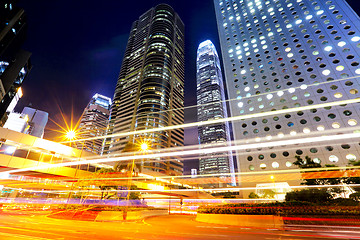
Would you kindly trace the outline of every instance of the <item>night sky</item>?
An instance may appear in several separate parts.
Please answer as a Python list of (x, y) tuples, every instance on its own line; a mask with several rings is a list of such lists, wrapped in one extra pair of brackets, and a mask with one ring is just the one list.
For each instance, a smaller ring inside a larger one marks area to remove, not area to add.
[[(33, 68), (23, 84), (24, 95), (16, 109), (20, 113), (25, 105), (48, 112), (51, 119), (64, 127), (60, 112), (63, 112), (69, 120), (72, 111), (76, 122), (90, 99), (96, 92), (112, 98), (132, 22), (138, 19), (141, 14), (160, 3), (167, 3), (173, 7), (185, 24), (185, 57), (186, 61), (185, 72), (185, 106), (196, 105), (196, 51), (200, 42), (209, 39), (214, 43), (221, 57), (213, 0), (108, 0), (96, 1), (74, 0), (38, 0), (34, 1), (24, 0), (19, 0), (18, 5), (25, 9), (28, 17), (28, 36), (23, 48), (31, 52)], [(189, 132), (195, 133), (196, 129), (186, 130), (185, 144), (197, 144), (197, 137)], [(196, 120), (196, 109), (185, 111), (185, 122), (191, 122)], [(52, 131), (56, 125), (49, 121), (48, 128), (45, 133), (45, 138), (54, 139), (56, 132)], [(348, 3), (360, 14), (360, 0), (348, 0)]]
[[(188, 0), (166, 1), (118, 1), (114, 0), (94, 1), (76, 0), (48, 1), (42, 0), (35, 1), (21, 0), (17, 3), (26, 10), (28, 17), (28, 36), (24, 48), (32, 53), (32, 59), (33, 68), (23, 84), (24, 96), (20, 101), (16, 110), (21, 111), (24, 106), (30, 105), (34, 108), (48, 112), (51, 119), (62, 125), (60, 110), (69, 118), (73, 110), (75, 121), (79, 118), (90, 99), (96, 92), (112, 98), (132, 23), (142, 14), (152, 7), (164, 2), (172, 6), (179, 15), (185, 24), (186, 64), (185, 87), (185, 106), (196, 105), (196, 75), (196, 51), (199, 44), (202, 40), (210, 39), (218, 46), (218, 40), (215, 14), (212, 0), (192, 1)], [(55, 133), (49, 129), (55, 128), (50, 120), (44, 138), (53, 138)], [(196, 120), (195, 109), (185, 112), (187, 122)], [(197, 142), (196, 136), (187, 139), (188, 144)]]

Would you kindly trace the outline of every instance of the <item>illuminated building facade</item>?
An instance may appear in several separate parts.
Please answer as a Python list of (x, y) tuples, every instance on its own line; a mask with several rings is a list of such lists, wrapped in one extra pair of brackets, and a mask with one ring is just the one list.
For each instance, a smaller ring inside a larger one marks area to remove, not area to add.
[[(247, 144), (249, 148), (237, 152), (238, 167), (241, 172), (296, 168), (293, 164), (296, 155), (303, 157), (308, 156), (323, 165), (330, 164), (341, 166), (347, 165), (350, 160), (360, 160), (359, 146), (357, 139), (333, 140), (335, 136), (356, 130), (360, 122), (357, 100), (359, 96), (360, 52), (360, 19), (344, 0), (236, 0), (214, 0), (216, 14), (231, 112), (232, 117), (239, 117), (239, 120), (233, 123), (234, 138), (242, 144)], [(325, 142), (311, 143), (311, 138), (326, 135), (329, 139)], [(264, 144), (287, 139), (287, 144), (268, 147)], [(292, 144), (306, 138), (310, 139), (310, 143)]]
[[(144, 13), (140, 18), (133, 23), (114, 95), (108, 133), (108, 135), (182, 124), (184, 120), (183, 104), (184, 100), (184, 25), (176, 12), (169, 5), (160, 4)], [(120, 152), (128, 142), (148, 141), (153, 149), (183, 146), (184, 136), (183, 128), (174, 130), (160, 131), (139, 135), (135, 135), (108, 138), (105, 142), (104, 154)], [(143, 162), (141, 167), (172, 175), (183, 174), (183, 163), (178, 159), (170, 159), (166, 161), (159, 161), (155, 160)]]
[(103, 139), (98, 137), (105, 136), (109, 118), (112, 101), (111, 99), (105, 96), (96, 93), (92, 98), (87, 106), (84, 110), (82, 117), (79, 124), (79, 130), (78, 134), (80, 139), (95, 138), (90, 140), (82, 141), (77, 144), (77, 148), (92, 152), (100, 155), (102, 152)]
[[(227, 118), (227, 112), (223, 82), (219, 58), (214, 45), (209, 39), (199, 44), (197, 52), (197, 111), (198, 121), (205, 121), (223, 118), (223, 119)], [(205, 154), (199, 156), (199, 175), (208, 174), (234, 173), (233, 158), (231, 151), (228, 152)], [(227, 121), (226, 123), (214, 124), (202, 126), (198, 127), (199, 142), (201, 145), (225, 143), (225, 147), (230, 141), (229, 125)]]
[(4, 125), (4, 128), (31, 135), (39, 138), (43, 138), (46, 125), (48, 121), (48, 113), (46, 112), (35, 109), (29, 107), (25, 107), (21, 113), (10, 112), (7, 120)]
[(14, 98), (17, 94), (19, 89), (21, 86), (24, 79), (27, 75), (31, 68), (30, 57), (31, 53), (28, 52), (21, 49), (21, 46), (25, 39), (27, 26), (26, 16), (24, 10), (15, 6), (13, 0), (2, 0), (0, 6), (0, 127), (6, 122), (8, 108)]

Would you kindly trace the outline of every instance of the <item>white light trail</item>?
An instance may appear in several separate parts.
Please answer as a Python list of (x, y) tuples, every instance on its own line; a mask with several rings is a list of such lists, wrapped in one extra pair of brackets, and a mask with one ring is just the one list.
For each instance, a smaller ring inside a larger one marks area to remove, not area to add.
[(103, 163), (110, 162), (130, 160), (140, 160), (146, 158), (154, 159), (157, 158), (173, 157), (200, 154), (212, 152), (212, 153), (238, 150), (243, 150), (250, 149), (270, 147), (286, 145), (285, 146), (296, 144), (314, 143), (332, 140), (336, 141), (337, 140), (349, 139), (356, 138), (360, 138), (360, 133), (348, 133), (350, 134), (332, 135), (306, 138), (290, 139), (278, 141), (240, 145), (221, 147), (208, 148), (204, 149), (200, 149), (181, 151), (177, 151), (158, 153), (153, 153), (149, 150), (149, 154), (123, 156), (117, 157), (96, 159), (86, 160), (82, 160), (74, 162), (66, 162), (54, 164), (39, 162), (40, 166), (33, 167), (13, 170), (7, 171), (2, 172), (10, 174), (21, 172), (38, 170), (47, 168), (51, 168), (89, 164)]
[(61, 143), (80, 142), (99, 139), (112, 138), (117, 137), (134, 135), (148, 133), (163, 131), (172, 130), (182, 128), (196, 127), (212, 124), (224, 123), (229, 121), (233, 122), (247, 119), (264, 117), (268, 116), (284, 114), (293, 112), (309, 110), (342, 105), (358, 103), (360, 102), (360, 98), (351, 99), (331, 102), (313, 105), (284, 109), (274, 111), (270, 111), (251, 114), (235, 116), (226, 118), (217, 119), (206, 121), (190, 123), (176, 125), (157, 128), (148, 129), (129, 132), (124, 132), (105, 136), (101, 136), (89, 138), (75, 140), (63, 142)]

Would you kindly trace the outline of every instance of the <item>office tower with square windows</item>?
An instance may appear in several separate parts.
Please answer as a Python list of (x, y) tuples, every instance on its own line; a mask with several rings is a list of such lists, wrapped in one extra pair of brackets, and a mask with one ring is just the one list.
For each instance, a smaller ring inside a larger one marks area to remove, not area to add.
[[(183, 129), (178, 129), (159, 131), (134, 135), (125, 134), (130, 132), (178, 125), (184, 123), (184, 114), (183, 110), (184, 96), (184, 25), (177, 13), (168, 4), (160, 4), (141, 15), (132, 26), (114, 95), (108, 133), (111, 137), (107, 138), (105, 142), (104, 154), (120, 152), (128, 142), (137, 143), (144, 140), (149, 143), (151, 149), (157, 149), (183, 146), (184, 136)], [(183, 173), (183, 164), (179, 158), (165, 160), (157, 159), (142, 162), (142, 168), (165, 173), (171, 175), (178, 175)]]
[(16, 102), (12, 100), (16, 98), (23, 81), (32, 67), (30, 61), (30, 57), (31, 53), (21, 49), (21, 46), (24, 41), (26, 36), (27, 24), (26, 15), (24, 10), (14, 5), (14, 0), (1, 0), (0, 3), (0, 127), (6, 122), (7, 116), (11, 110), (8, 110), (9, 106)]
[(103, 138), (100, 138), (106, 135), (106, 131), (108, 123), (112, 101), (111, 99), (105, 96), (96, 93), (91, 99), (89, 103), (84, 110), (79, 124), (79, 128), (78, 135), (79, 139), (86, 139), (91, 138), (88, 140), (80, 141), (76, 144), (77, 148), (81, 149), (101, 155), (102, 151), (103, 143)]
[[(215, 46), (209, 39), (199, 44), (197, 52), (197, 113), (198, 121), (209, 121), (217, 119), (225, 119), (228, 117), (225, 99), (224, 87), (219, 58)], [(234, 166), (232, 152), (229, 151), (223, 152), (199, 155), (199, 175), (214, 174), (225, 174), (234, 173)], [(228, 122), (199, 126), (198, 129), (199, 143), (203, 146), (215, 144), (219, 147), (228, 146), (230, 143), (230, 135)]]
[(48, 113), (40, 110), (34, 109), (29, 107), (25, 107), (21, 113), (11, 112), (9, 113), (8, 118), (4, 125), (4, 128), (31, 135), (39, 138), (43, 138), (46, 125), (48, 121)]
[(360, 159), (358, 140), (352, 134), (358, 129), (360, 121), (358, 108), (360, 83), (359, 75), (360, 71), (360, 19), (345, 0), (214, 0), (228, 93), (230, 100), (231, 117), (238, 119), (233, 124), (234, 138), (243, 149), (237, 151), (238, 167), (240, 172), (262, 171), (294, 168), (295, 156), (310, 156), (316, 163), (344, 166), (351, 161)]

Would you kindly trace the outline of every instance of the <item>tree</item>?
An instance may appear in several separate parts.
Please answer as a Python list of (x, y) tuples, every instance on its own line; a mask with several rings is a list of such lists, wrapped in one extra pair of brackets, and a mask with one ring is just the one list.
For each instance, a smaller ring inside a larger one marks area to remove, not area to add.
[[(311, 179), (303, 178), (301, 184), (304, 185), (310, 186), (317, 185), (339, 185), (343, 182), (343, 178), (317, 178)], [(301, 158), (301, 157), (297, 155), (295, 156), (296, 160), (293, 164), (297, 166), (301, 169), (322, 168), (321, 164), (316, 162), (308, 156), (305, 156), (305, 159)], [(339, 187), (334, 187), (336, 188), (328, 188), (327, 191), (331, 193), (333, 195), (340, 194), (344, 191)], [(325, 166), (326, 168), (331, 167), (336, 167), (336, 165), (326, 164)], [(329, 170), (325, 170), (323, 171), (327, 171)]]
[[(133, 162), (134, 160), (128, 160), (124, 161), (118, 161), (114, 167), (115, 172), (126, 172), (131, 171)], [(124, 153), (130, 152), (134, 152), (134, 153), (139, 151), (139, 146), (135, 144), (132, 142), (128, 142), (125, 146), (122, 151)], [(134, 162), (134, 164), (133, 173), (139, 171), (141, 167), (141, 165), (138, 161), (137, 163)]]
[(248, 197), (252, 199), (255, 199), (260, 198), (259, 195), (255, 194), (257, 193), (251, 192)]
[[(360, 170), (355, 169), (351, 169), (349, 172), (350, 176), (345, 177), (344, 179), (344, 183), (349, 184), (360, 184), (360, 177), (356, 177), (358, 176), (358, 171)], [(358, 161), (349, 161), (349, 165), (352, 166), (360, 166), (360, 160)], [(360, 187), (358, 186), (353, 186), (352, 188), (358, 193), (360, 193)]]
[[(116, 196), (116, 193), (110, 191), (117, 189), (117, 186), (112, 184), (114, 183), (112, 182), (104, 181), (100, 180), (100, 184), (99, 187), (101, 191), (101, 200), (109, 199), (114, 196)], [(114, 172), (114, 169), (110, 168), (102, 168), (97, 171), (98, 174), (97, 175), (105, 174)]]
[(301, 189), (303, 190), (289, 192), (286, 194), (285, 199), (287, 201), (297, 201), (316, 202), (324, 202), (328, 201), (332, 199), (332, 195), (328, 193), (326, 189)]

